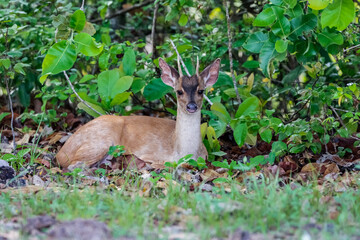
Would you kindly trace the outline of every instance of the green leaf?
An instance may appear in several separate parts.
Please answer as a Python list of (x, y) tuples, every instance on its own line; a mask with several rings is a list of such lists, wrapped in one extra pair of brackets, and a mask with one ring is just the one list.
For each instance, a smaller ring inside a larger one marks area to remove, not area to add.
[(241, 116), (245, 116), (252, 112), (258, 111), (260, 108), (260, 102), (258, 98), (254, 96), (255, 97), (250, 97), (245, 100), (245, 101), (240, 104), (235, 116), (238, 118)]
[(337, 30), (341, 31), (347, 28), (348, 25), (354, 20), (355, 14), (355, 3), (351, 0), (334, 0), (322, 13), (321, 18), (321, 22), (322, 28), (324, 28), (328, 26), (329, 28), (334, 27), (338, 28), (337, 29)]
[(68, 44), (67, 41), (63, 40), (59, 42), (54, 44), (49, 50), (44, 59), (42, 65), (42, 75), (48, 74), (57, 74), (63, 71), (65, 71), (71, 68), (75, 62), (77, 57), (76, 54), (76, 50), (74, 45), (72, 44)]
[(116, 105), (119, 105), (128, 99), (131, 94), (130, 92), (122, 92), (124, 93), (117, 94), (113, 99), (110, 104), (110, 107), (112, 107)]
[(296, 36), (300, 36), (303, 35), (304, 32), (307, 32), (311, 30), (316, 27), (317, 23), (317, 19), (316, 15), (312, 14), (308, 14), (306, 15), (302, 15), (293, 19), (290, 21), (292, 29), (292, 33), (295, 33)]
[(11, 114), (12, 113), (6, 112), (2, 112), (0, 115), (0, 124), (2, 120), (7, 116)]
[(266, 42), (262, 48), (259, 56), (260, 60), (260, 67), (265, 75), (268, 76), (269, 74), (269, 69), (268, 67), (270, 63), (270, 61), (274, 59), (278, 54), (275, 48), (275, 43), (269, 41), (267, 42)]
[(249, 37), (247, 40), (245, 45), (243, 45), (244, 48), (249, 51), (255, 53), (260, 53), (261, 49), (263, 46), (268, 40), (269, 39), (268, 34), (267, 34), (260, 32), (256, 32), (249, 36)]
[(268, 143), (270, 143), (272, 139), (272, 131), (270, 129), (266, 129), (260, 133), (260, 135), (261, 139)]
[(276, 16), (274, 10), (273, 12), (273, 8), (270, 7), (265, 9), (262, 12), (257, 15), (253, 23), (253, 26), (264, 27), (266, 27), (272, 24), (273, 24), (276, 19)]
[(286, 6), (286, 7), (291, 8), (291, 9), (295, 7), (297, 3), (297, 0), (283, 0), (283, 1)]
[(223, 162), (217, 161), (212, 162), (212, 165), (216, 167), (222, 168), (229, 169), (230, 166), (229, 165), (225, 159)]
[(188, 16), (186, 14), (182, 14), (178, 22), (179, 25), (182, 26), (182, 27), (186, 25), (188, 21)]
[(125, 76), (121, 77), (120, 71), (118, 69), (114, 69), (112, 70), (108, 70), (103, 72), (99, 74), (98, 79), (98, 91), (102, 99), (113, 99), (116, 95), (125, 91), (129, 89), (132, 83), (133, 79), (133, 77), (129, 76)]
[(226, 123), (229, 123), (231, 121), (231, 117), (227, 110), (226, 109), (224, 105), (223, 105), (219, 102), (215, 102), (211, 107), (211, 111), (217, 116), (218, 116), (220, 120)]
[(70, 27), (75, 30), (79, 32), (82, 31), (85, 25), (86, 21), (85, 13), (82, 10), (78, 10), (74, 12), (70, 19)]
[(80, 83), (84, 83), (90, 80), (95, 78), (95, 76), (90, 74), (86, 74), (88, 75), (84, 75), (79, 82)]
[(286, 10), (286, 14), (292, 19), (300, 16), (303, 15), (303, 10), (301, 6), (299, 5), (301, 4), (297, 4), (294, 8), (290, 9), (288, 9)]
[(321, 32), (317, 34), (317, 35), (319, 42), (322, 46), (326, 48), (327, 47), (330, 45), (334, 44), (338, 45), (342, 45), (344, 41), (344, 39), (341, 33), (335, 33)]
[(101, 53), (103, 49), (103, 45), (99, 43), (96, 43), (95, 39), (91, 37), (88, 33), (83, 32), (78, 34), (77, 34), (74, 39), (77, 44), (77, 49), (86, 56), (96, 56)]
[(169, 86), (164, 84), (161, 79), (162, 78), (155, 78), (157, 79), (153, 79), (144, 89), (144, 93), (143, 93), (146, 100), (151, 101), (158, 99), (159, 99), (172, 90), (172, 87)]
[(134, 79), (131, 89), (132, 92), (135, 93), (139, 92), (146, 84), (146, 81), (144, 79), (140, 78), (134, 78)]
[(136, 60), (135, 53), (133, 49), (130, 48), (126, 50), (123, 59), (123, 67), (125, 74), (131, 76), (135, 72), (136, 66)]
[(258, 68), (259, 66), (259, 62), (254, 60), (249, 60), (251, 61), (247, 61), (241, 66), (243, 67), (251, 69)]
[(286, 143), (285, 143), (281, 141), (277, 141), (272, 144), (272, 152), (276, 153), (275, 154), (275, 156), (281, 156), (287, 151), (287, 147)]
[(103, 52), (100, 56), (98, 61), (99, 63), (100, 70), (101, 69), (107, 69), (109, 64), (110, 53), (108, 52)]
[(271, 28), (273, 33), (277, 36), (282, 37), (287, 36), (290, 32), (291, 26), (289, 21), (286, 17), (282, 15), (283, 16), (278, 16), (278, 20), (276, 22)]
[(15, 71), (24, 75), (26, 75), (25, 70), (24, 72), (23, 66), (25, 66), (25, 64), (21, 63), (17, 63), (16, 65), (15, 63), (14, 69)]
[(248, 133), (247, 125), (245, 123), (241, 123), (236, 126), (234, 130), (234, 137), (236, 142), (239, 146), (240, 148), (245, 142), (245, 140)]
[(6, 68), (4, 69), (9, 69), (11, 65), (11, 63), (10, 59), (6, 58), (7, 59), (0, 59), (0, 67), (2, 65)]
[(281, 40), (277, 40), (275, 44), (275, 48), (277, 52), (282, 53), (286, 51), (288, 46), (288, 41), (287, 41), (280, 39)]
[[(90, 115), (94, 117), (96, 117), (100, 116), (99, 114), (94, 111), (84, 104), (85, 103), (80, 102), (77, 106), (78, 108), (83, 110)], [(104, 115), (107, 113), (98, 105), (91, 103), (87, 102), (87, 104), (100, 113)]]

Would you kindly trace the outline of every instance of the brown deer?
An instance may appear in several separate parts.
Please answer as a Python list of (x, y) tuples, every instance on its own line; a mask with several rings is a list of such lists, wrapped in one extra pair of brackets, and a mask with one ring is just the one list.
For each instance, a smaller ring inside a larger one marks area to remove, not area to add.
[(56, 156), (58, 163), (63, 167), (67, 167), (77, 162), (82, 162), (89, 166), (99, 162), (106, 156), (110, 146), (121, 145), (125, 147), (126, 153), (154, 166), (161, 168), (165, 162), (177, 161), (180, 158), (189, 154), (193, 154), (192, 158), (196, 160), (199, 156), (207, 160), (207, 151), (202, 142), (200, 129), (201, 119), (201, 110), (204, 92), (205, 88), (211, 86), (217, 81), (220, 67), (220, 59), (217, 59), (199, 74), (199, 61), (197, 61), (196, 74), (190, 77), (183, 75), (178, 58), (178, 68), (179, 72), (167, 64), (164, 60), (160, 58), (159, 65), (162, 71), (161, 78), (164, 83), (174, 88), (177, 95), (177, 120), (164, 119), (144, 116), (115, 116), (107, 115), (101, 116), (89, 122), (77, 130), (66, 142)]

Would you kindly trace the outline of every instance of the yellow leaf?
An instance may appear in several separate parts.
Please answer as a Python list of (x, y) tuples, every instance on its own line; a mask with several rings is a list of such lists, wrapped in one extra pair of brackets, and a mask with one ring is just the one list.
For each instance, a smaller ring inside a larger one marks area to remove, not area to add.
[(220, 9), (219, 7), (214, 9), (210, 12), (209, 17), (211, 20), (216, 19), (223, 20), (225, 18), (224, 14), (221, 10), (221, 7)]
[(340, 107), (342, 100), (343, 96), (340, 96), (339, 100), (338, 98), (338, 104)]
[(253, 86), (254, 80), (254, 73), (251, 73), (247, 80), (248, 91), (249, 90), (250, 92)]
[(262, 82), (266, 83), (270, 81), (270, 79), (268, 78), (264, 78), (263, 77)]

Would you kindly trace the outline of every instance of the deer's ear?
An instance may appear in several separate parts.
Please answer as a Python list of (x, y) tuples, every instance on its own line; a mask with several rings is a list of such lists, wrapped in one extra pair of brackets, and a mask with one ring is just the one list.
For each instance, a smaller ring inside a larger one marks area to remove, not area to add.
[(161, 77), (162, 80), (165, 84), (170, 86), (174, 88), (176, 80), (178, 79), (180, 75), (179, 74), (174, 68), (170, 66), (161, 58), (159, 58), (159, 67), (160, 67), (162, 72)]
[(220, 67), (220, 59), (218, 58), (211, 64), (204, 69), (200, 74), (201, 77), (204, 81), (206, 87), (211, 86), (216, 83), (216, 82), (218, 78)]

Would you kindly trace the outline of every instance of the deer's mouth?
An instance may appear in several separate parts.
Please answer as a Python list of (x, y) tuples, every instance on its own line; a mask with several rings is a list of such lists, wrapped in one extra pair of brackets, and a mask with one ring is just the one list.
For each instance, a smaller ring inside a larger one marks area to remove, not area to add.
[(194, 103), (189, 103), (186, 108), (186, 110), (190, 113), (195, 113), (198, 109), (197, 105)]

